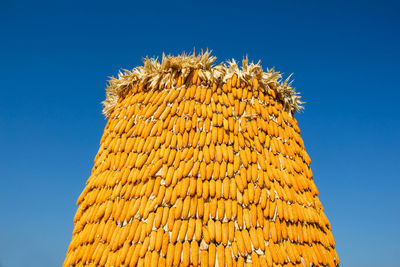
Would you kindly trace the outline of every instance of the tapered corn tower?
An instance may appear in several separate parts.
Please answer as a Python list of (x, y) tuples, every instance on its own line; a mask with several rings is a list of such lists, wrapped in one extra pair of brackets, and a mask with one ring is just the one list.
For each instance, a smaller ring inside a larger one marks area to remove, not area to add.
[(310, 167), (310, 159), (304, 148), (299, 129), (293, 114), (301, 109), (299, 97), (287, 81), (281, 81), (281, 75), (273, 70), (263, 71), (260, 65), (251, 63), (244, 59), (240, 68), (234, 60), (223, 64), (214, 65), (215, 58), (208, 51), (197, 55), (163, 56), (161, 64), (155, 59), (146, 59), (143, 66), (127, 71), (110, 80), (104, 105), (104, 113), (108, 119), (91, 174), (77, 202), (79, 206), (74, 219), (75, 227), (63, 266), (260, 266), (337, 266), (339, 262), (330, 225), (323, 211)]

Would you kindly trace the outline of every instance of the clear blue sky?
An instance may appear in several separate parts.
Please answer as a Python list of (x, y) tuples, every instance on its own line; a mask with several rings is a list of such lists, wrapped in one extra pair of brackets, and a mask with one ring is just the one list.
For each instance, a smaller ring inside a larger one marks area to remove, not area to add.
[(320, 198), (331, 224), (342, 266), (398, 266), (400, 209), (398, 202), (400, 179), (399, 169), (400, 133), (399, 105), (400, 35), (399, 5), (389, 1), (332, 1), (328, 3), (301, 1), (230, 1), (215, 3), (204, 1), (132, 1), (111, 3), (82, 1), (22, 2), (5, 0), (0, 3), (0, 227), (0, 265), (4, 267), (25, 266), (35, 267), (60, 266), (71, 238), (76, 207), (75, 203), (89, 176), (105, 124), (100, 103), (104, 98), (107, 76), (116, 75), (120, 68), (131, 69), (140, 63), (143, 56), (160, 56), (163, 52), (175, 54), (209, 47), (220, 61), (232, 58), (240, 59), (247, 54), (251, 60), (261, 59), (264, 67), (275, 67), (286, 74), (294, 73), (294, 85), (306, 101), (305, 111), (297, 116), (307, 150), (311, 157), (315, 181), (320, 193)]

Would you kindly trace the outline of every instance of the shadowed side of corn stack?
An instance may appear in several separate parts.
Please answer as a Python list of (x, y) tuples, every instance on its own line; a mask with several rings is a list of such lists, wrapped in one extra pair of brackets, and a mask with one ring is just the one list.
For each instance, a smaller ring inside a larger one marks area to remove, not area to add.
[(255, 266), (338, 266), (339, 262), (330, 224), (323, 211), (310, 167), (310, 159), (306, 151), (293, 113), (301, 109), (301, 100), (288, 81), (281, 81), (281, 75), (273, 70), (264, 72), (259, 64), (248, 63), (245, 59), (240, 69), (235, 61), (213, 66), (215, 59), (208, 51), (198, 55), (164, 56), (161, 63), (154, 59), (146, 59), (144, 65), (110, 80), (104, 105), (104, 113), (108, 119), (91, 174), (77, 202), (79, 206), (74, 219), (75, 227), (63, 266)]

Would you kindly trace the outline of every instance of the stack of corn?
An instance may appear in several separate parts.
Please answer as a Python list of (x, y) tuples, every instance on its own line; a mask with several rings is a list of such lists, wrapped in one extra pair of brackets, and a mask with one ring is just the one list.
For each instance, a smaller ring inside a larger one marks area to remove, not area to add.
[(198, 55), (164, 56), (161, 63), (154, 59), (146, 59), (143, 66), (121, 73), (118, 78), (111, 78), (103, 110), (108, 119), (91, 175), (77, 202), (79, 206), (74, 219), (75, 226), (65, 261), (64, 266), (280, 266), (337, 266), (339, 262), (330, 225), (323, 211), (310, 167), (310, 159), (306, 151), (293, 113), (301, 109), (299, 97), (287, 81), (281, 81), (281, 75), (273, 70), (263, 71), (260, 65), (244, 60), (240, 69), (235, 61), (213, 66), (215, 59), (208, 51)]

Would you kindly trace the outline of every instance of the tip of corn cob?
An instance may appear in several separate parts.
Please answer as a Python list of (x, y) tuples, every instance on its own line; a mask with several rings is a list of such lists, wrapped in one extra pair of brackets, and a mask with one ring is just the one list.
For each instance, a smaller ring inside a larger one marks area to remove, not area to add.
[[(103, 106), (103, 113), (107, 119), (117, 105), (118, 99), (136, 86), (139, 86), (141, 90), (155, 90), (165, 86), (169, 86), (178, 88), (182, 86), (189, 86), (195, 83), (202, 85), (213, 85), (221, 86), (231, 79), (235, 79), (246, 85), (250, 85), (252, 90), (266, 90), (271, 89), (275, 91), (277, 97), (282, 103), (285, 110), (292, 114), (303, 109), (302, 102), (299, 95), (291, 85), (290, 76), (285, 80), (282, 79), (282, 74), (274, 70), (274, 68), (264, 71), (259, 61), (258, 63), (249, 62), (246, 56), (242, 61), (241, 68), (234, 59), (228, 61), (215, 64), (217, 58), (211, 54), (211, 51), (207, 50), (198, 54), (183, 54), (176, 56), (167, 55), (163, 54), (161, 62), (156, 58), (151, 58), (147, 57), (143, 60), (144, 64), (131, 70), (121, 70), (117, 77), (111, 77), (106, 88), (106, 99), (102, 102)], [(182, 83), (178, 84), (174, 83), (177, 77), (182, 77)], [(194, 76), (199, 78), (193, 79)]]

